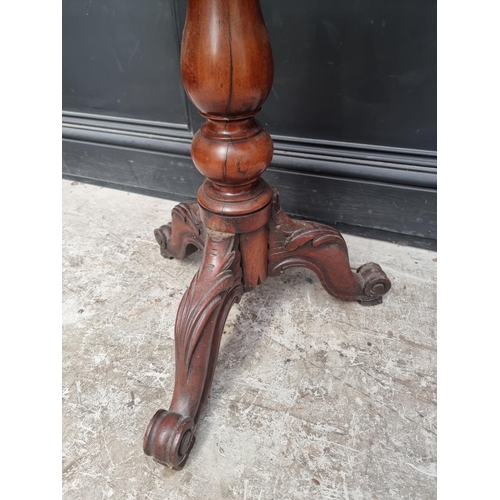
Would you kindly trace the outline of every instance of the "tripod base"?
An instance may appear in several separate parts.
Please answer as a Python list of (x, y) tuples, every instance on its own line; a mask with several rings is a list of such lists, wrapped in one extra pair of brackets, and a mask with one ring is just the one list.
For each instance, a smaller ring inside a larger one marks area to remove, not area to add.
[[(264, 281), (267, 275), (278, 276), (282, 270), (292, 267), (307, 267), (316, 273), (326, 291), (337, 299), (356, 301), (363, 305), (376, 305), (382, 303), (382, 297), (391, 287), (390, 281), (378, 264), (366, 263), (353, 272), (349, 263), (347, 246), (340, 232), (329, 226), (320, 223), (292, 220), (281, 210), (278, 192), (275, 188), (269, 208), (261, 212), (268, 217), (268, 223), (256, 230), (241, 233), (217, 231), (205, 227), (203, 209), (194, 201), (179, 204), (172, 210), (172, 222), (154, 231), (163, 257), (181, 259), (198, 249), (204, 252), (203, 262), (181, 302), (176, 318), (175, 337), (176, 370), (174, 392), (169, 411), (159, 409), (150, 422), (144, 437), (144, 452), (159, 462), (175, 469), (182, 468), (194, 443), (196, 427), (201, 410), (209, 395), (225, 321), (232, 306), (242, 295)], [(255, 254), (255, 248), (267, 248), (267, 262), (261, 263), (265, 256)]]

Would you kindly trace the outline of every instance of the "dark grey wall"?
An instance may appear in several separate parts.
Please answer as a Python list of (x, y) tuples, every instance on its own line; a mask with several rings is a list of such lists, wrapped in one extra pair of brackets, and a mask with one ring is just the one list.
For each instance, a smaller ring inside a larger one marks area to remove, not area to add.
[[(261, 0), (261, 4), (272, 43), (275, 62), (275, 81), (270, 95), (258, 117), (275, 138), (275, 157), (264, 177), (281, 189), (283, 206), (292, 214), (336, 224), (346, 231), (397, 240), (410, 239), (413, 244), (432, 246), (436, 236), (436, 0), (361, 0), (337, 1)], [(179, 49), (187, 0), (165, 0), (144, 2), (117, 0), (63, 0), (63, 176), (173, 199), (193, 198), (202, 179), (189, 159), (189, 142), (202, 120), (184, 94), (179, 72)]]

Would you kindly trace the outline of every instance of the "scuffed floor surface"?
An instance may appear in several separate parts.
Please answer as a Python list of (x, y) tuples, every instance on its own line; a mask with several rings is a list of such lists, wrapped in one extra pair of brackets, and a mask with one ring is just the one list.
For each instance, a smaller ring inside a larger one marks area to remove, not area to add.
[(382, 305), (372, 308), (336, 300), (325, 292), (315, 274), (305, 269), (291, 269), (242, 297), (241, 303), (233, 308), (226, 324), (211, 398), (199, 425), (196, 443), (185, 468), (180, 473), (164, 468), (142, 453), (142, 439), (147, 423), (158, 408), (168, 408), (174, 383), (174, 321), (178, 305), (202, 259), (198, 252), (181, 262), (162, 258), (152, 230), (169, 221), (173, 202), (63, 180), (63, 493), (66, 500), (135, 499), (350, 499), (436, 499), (436, 256), (434, 252), (346, 235), (353, 267), (372, 260), (381, 264), (394, 285)]

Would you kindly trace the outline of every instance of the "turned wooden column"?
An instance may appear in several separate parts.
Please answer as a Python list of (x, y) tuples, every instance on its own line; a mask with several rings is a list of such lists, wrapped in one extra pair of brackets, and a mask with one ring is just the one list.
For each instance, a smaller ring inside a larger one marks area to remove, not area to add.
[(203, 251), (203, 262), (180, 303), (175, 326), (175, 380), (173, 397), (169, 410), (158, 410), (150, 422), (144, 437), (144, 452), (159, 462), (178, 470), (183, 466), (195, 441), (195, 434), (201, 411), (209, 395), (225, 321), (232, 305), (246, 292), (252, 290), (269, 276), (277, 276), (286, 268), (300, 266), (312, 269), (319, 277), (327, 292), (341, 300), (356, 300), (365, 305), (378, 305), (391, 286), (388, 278), (377, 264), (369, 263), (351, 271), (346, 243), (341, 234), (329, 226), (312, 222), (291, 220), (280, 208), (278, 192), (274, 190), (260, 177), (270, 163), (273, 155), (273, 145), (270, 135), (255, 118), (271, 89), (273, 77), (273, 63), (270, 43), (258, 0), (189, 0), (181, 51), (181, 72), (186, 92), (206, 120), (194, 137), (191, 150), (193, 162), (206, 179), (198, 191), (198, 200), (179, 204), (172, 210), (172, 222), (154, 230), (163, 257), (181, 259), (196, 249)]
[(273, 63), (270, 43), (258, 0), (189, 0), (181, 53), (181, 74), (187, 94), (207, 120), (193, 138), (191, 151), (194, 164), (207, 179), (198, 191), (198, 201), (202, 211), (202, 220), (208, 230), (242, 234), (240, 241), (245, 291), (251, 289), (267, 278), (267, 225), (270, 215), (271, 187), (259, 177), (271, 162), (274, 146), (269, 134), (254, 117), (269, 94), (273, 79)]

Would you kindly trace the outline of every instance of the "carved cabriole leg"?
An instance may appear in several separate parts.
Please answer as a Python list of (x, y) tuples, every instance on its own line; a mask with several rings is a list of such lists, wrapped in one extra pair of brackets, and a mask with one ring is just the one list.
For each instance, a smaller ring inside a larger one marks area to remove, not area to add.
[(204, 227), (200, 219), (199, 205), (197, 201), (187, 201), (179, 204), (172, 209), (172, 222), (162, 226), (154, 231), (155, 238), (160, 246), (161, 255), (166, 258), (173, 259), (173, 258), (182, 259), (197, 250), (202, 250), (205, 243), (205, 234)]
[(158, 462), (176, 469), (182, 468), (194, 443), (196, 426), (201, 409), (209, 394), (216, 364), (222, 333), (227, 316), (233, 303), (239, 300), (243, 292), (239, 239), (238, 235), (207, 232), (203, 263), (182, 300), (177, 315), (175, 329), (175, 351), (176, 367), (174, 393), (169, 410), (158, 410), (150, 422), (144, 438), (144, 451)]
[(344, 300), (357, 300), (364, 305), (375, 305), (382, 302), (382, 296), (388, 292), (391, 286), (391, 282), (378, 264), (372, 263), (365, 264), (357, 269), (355, 273), (351, 270), (346, 243), (339, 231), (327, 225), (311, 222), (292, 220), (281, 210), (278, 191), (274, 189), (273, 198), (272, 217), (270, 223), (269, 248), (269, 265), (268, 272), (270, 276), (279, 275), (282, 270), (292, 267), (305, 267), (311, 269), (318, 275), (325, 290), (334, 297)]

